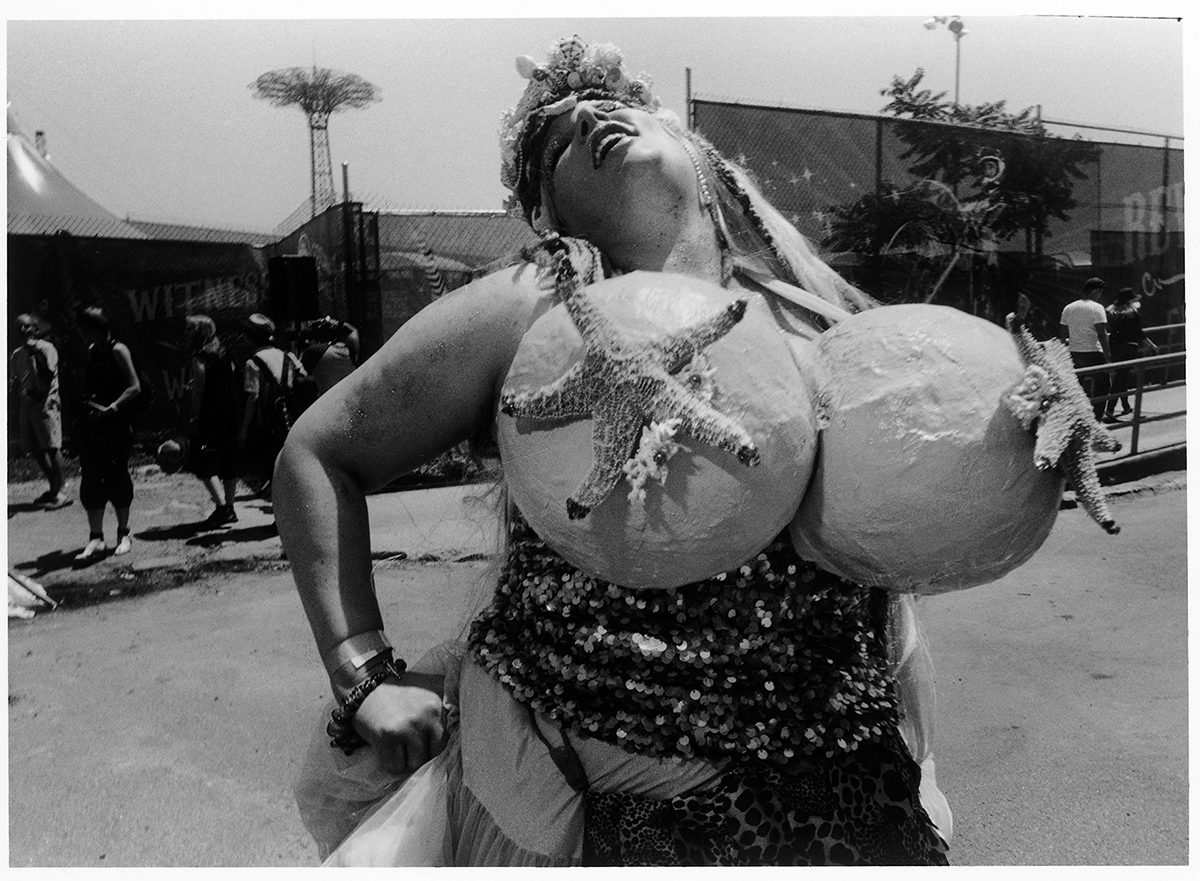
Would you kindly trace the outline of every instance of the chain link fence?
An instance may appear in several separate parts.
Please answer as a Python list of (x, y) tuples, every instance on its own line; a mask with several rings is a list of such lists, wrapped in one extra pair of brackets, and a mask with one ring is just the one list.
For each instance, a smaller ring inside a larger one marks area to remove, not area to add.
[(1183, 153), (1179, 140), (1162, 136), (1160, 145), (1136, 145), (1051, 136), (1041, 137), (982, 128), (854, 114), (763, 106), (697, 98), (691, 101), (691, 124), (727, 157), (748, 168), (768, 199), (822, 250), (840, 272), (883, 302), (943, 302), (999, 322), (1012, 309), (1019, 291), (1028, 294), (1050, 333), (1055, 328), (1063, 305), (1076, 297), (1085, 278), (1099, 275), (1113, 291), (1126, 285), (1142, 292), (1147, 323), (1175, 323), (1184, 320)]

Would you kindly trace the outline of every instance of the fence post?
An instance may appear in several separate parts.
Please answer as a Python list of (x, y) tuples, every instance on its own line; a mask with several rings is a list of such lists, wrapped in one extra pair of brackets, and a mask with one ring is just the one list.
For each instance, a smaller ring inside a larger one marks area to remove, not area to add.
[(1139, 364), (1136, 369), (1136, 387), (1131, 431), (1129, 456), (1137, 453), (1141, 422), (1143, 393), (1145, 382), (1145, 364)]

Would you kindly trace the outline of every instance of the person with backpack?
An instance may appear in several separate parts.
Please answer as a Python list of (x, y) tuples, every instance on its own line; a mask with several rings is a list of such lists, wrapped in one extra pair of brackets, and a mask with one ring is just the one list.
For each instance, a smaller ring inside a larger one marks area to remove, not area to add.
[(300, 359), (302, 364), (314, 382), (315, 397), (319, 397), (355, 370), (358, 363), (359, 353), (359, 337), (357, 329), (345, 322), (328, 316), (308, 323), (305, 328), (305, 347)]
[(211, 529), (237, 522), (234, 503), (239, 475), (238, 414), (236, 365), (219, 338), (215, 323), (208, 315), (191, 315), (186, 318), (185, 337), (190, 355), (190, 414), (188, 429), (191, 450), (188, 467), (204, 484), (216, 507), (203, 524)]
[(263, 313), (253, 313), (247, 319), (246, 328), (256, 351), (244, 364), (242, 389), (245, 395), (238, 441), (243, 453), (243, 476), (248, 484), (262, 495), (268, 492), (276, 458), (301, 407), (296, 394), (297, 387), (308, 375), (294, 354), (285, 351), (275, 344), (275, 323)]
[(106, 506), (112, 504), (117, 518), (117, 543), (112, 550), (114, 556), (128, 554), (132, 547), (129, 522), (134, 490), (129, 465), (133, 438), (132, 409), (141, 391), (141, 385), (128, 346), (113, 337), (107, 316), (99, 306), (84, 308), (77, 320), (77, 328), (88, 345), (87, 368), (83, 378), (81, 411), (74, 424), (72, 446), (79, 454), (81, 474), (79, 494), (87, 515), (89, 536), (86, 546), (74, 557), (77, 563), (91, 562), (107, 553), (109, 549), (104, 537), (103, 523)]

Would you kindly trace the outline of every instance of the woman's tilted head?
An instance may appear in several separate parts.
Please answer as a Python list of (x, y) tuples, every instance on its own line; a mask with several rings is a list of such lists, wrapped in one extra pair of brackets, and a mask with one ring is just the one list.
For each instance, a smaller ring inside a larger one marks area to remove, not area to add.
[(646, 75), (630, 76), (617, 46), (588, 43), (575, 36), (558, 41), (543, 64), (525, 55), (517, 60), (517, 71), (529, 81), (518, 105), (505, 114), (501, 128), (502, 182), (511, 192), (509, 210), (519, 211), (539, 235), (560, 234), (589, 240), (618, 268), (653, 268), (654, 261), (688, 226), (684, 213), (699, 205), (712, 221), (723, 284), (736, 268), (795, 285), (851, 313), (874, 306), (872, 299), (849, 284), (820, 259), (812, 245), (761, 194), (746, 170), (724, 158), (704, 137), (684, 127), (676, 114), (661, 107)]
[(636, 234), (654, 236), (655, 230), (637, 228), (655, 220), (661, 223), (678, 214), (684, 205), (695, 203), (697, 182), (693, 165), (681, 141), (656, 115), (611, 101), (579, 101), (573, 109), (554, 118), (543, 129), (539, 153), (540, 211), (549, 225), (560, 232), (588, 239), (607, 251), (607, 239), (636, 230)]
[(631, 76), (624, 66), (620, 50), (611, 44), (589, 44), (576, 36), (561, 39), (551, 50), (545, 62), (539, 63), (527, 55), (517, 59), (517, 71), (529, 81), (519, 103), (505, 114), (501, 128), (502, 181), (512, 192), (517, 204), (531, 222), (542, 200), (543, 158), (547, 142), (547, 128), (561, 116), (572, 113), (580, 102), (597, 102), (607, 113), (617, 107), (636, 108), (652, 114), (660, 108), (660, 102), (650, 91), (650, 79), (644, 75)]

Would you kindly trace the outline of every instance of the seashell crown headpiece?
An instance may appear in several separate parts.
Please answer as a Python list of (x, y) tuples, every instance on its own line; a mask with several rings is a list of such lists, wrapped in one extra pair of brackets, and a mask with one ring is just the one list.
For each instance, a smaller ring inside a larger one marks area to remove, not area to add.
[(654, 112), (660, 108), (660, 101), (650, 92), (651, 80), (644, 74), (632, 77), (625, 68), (619, 48), (609, 43), (589, 44), (576, 35), (559, 40), (550, 50), (544, 65), (527, 56), (516, 59), (517, 72), (529, 82), (517, 106), (508, 110), (503, 117), (500, 135), (502, 163), (500, 180), (513, 194), (509, 201), (510, 210), (520, 208), (527, 220), (540, 201), (540, 159), (535, 148), (548, 120), (572, 110), (579, 100), (609, 100)]

